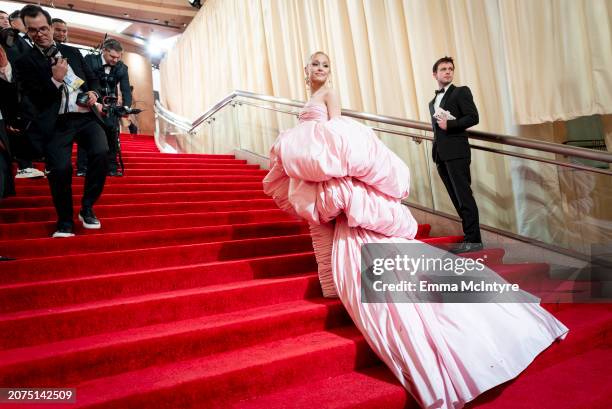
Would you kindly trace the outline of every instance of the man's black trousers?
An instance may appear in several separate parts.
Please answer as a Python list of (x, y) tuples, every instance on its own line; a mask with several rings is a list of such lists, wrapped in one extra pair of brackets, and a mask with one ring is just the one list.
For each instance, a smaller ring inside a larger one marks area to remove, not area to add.
[(72, 163), (71, 158), (73, 143), (76, 139), (78, 145), (85, 151), (88, 162), (88, 167), (85, 179), (84, 191), (81, 203), (82, 208), (92, 207), (103, 191), (108, 167), (107, 162), (108, 146), (105, 132), (92, 113), (69, 113), (58, 116), (53, 136), (45, 145), (46, 163), (48, 172), (48, 179), (54, 203), (58, 217), (58, 228), (73, 225), (72, 174)]
[(473, 243), (478, 243), (482, 242), (479, 227), (479, 218), (478, 209), (471, 189), (470, 158), (461, 158), (448, 161), (438, 161), (437, 166), (438, 172), (448, 192), (452, 202), (456, 210), (462, 221), (462, 225), (466, 242)]

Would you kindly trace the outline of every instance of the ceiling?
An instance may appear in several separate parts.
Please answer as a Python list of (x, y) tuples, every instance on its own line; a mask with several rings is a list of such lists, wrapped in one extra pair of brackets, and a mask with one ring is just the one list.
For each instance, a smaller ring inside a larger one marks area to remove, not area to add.
[(161, 40), (176, 36), (184, 31), (185, 27), (190, 23), (198, 10), (192, 7), (187, 0), (43, 0), (38, 2), (30, 1), (11, 1), (17, 9), (28, 3), (37, 3), (47, 8), (53, 17), (52, 7), (59, 10), (68, 10), (100, 16), (110, 17), (132, 23), (119, 34), (111, 31), (106, 28), (93, 25), (69, 23), (69, 42), (92, 46), (99, 44), (104, 35), (106, 29), (109, 35), (120, 40), (128, 51), (145, 52), (144, 42), (151, 40)]

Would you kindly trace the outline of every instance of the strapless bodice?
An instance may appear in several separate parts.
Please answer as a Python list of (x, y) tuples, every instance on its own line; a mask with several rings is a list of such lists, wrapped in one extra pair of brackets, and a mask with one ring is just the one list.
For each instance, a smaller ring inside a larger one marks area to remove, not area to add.
[(311, 121), (322, 122), (328, 121), (328, 113), (326, 105), (322, 103), (318, 102), (314, 102), (308, 101), (301, 110), (299, 114), (299, 122)]

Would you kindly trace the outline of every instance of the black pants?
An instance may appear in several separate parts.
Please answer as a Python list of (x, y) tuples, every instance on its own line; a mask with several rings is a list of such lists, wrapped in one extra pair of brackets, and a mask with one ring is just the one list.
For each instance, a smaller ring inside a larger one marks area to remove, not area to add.
[[(108, 117), (105, 122), (106, 126), (104, 130), (106, 135), (108, 146), (108, 171), (117, 171), (118, 167), (117, 158), (117, 143), (116, 141), (117, 135), (115, 130), (113, 121), (118, 122), (118, 118), (113, 119)], [(88, 167), (88, 159), (85, 150), (79, 146), (77, 152), (77, 170), (85, 172)]]
[(462, 158), (448, 161), (441, 161), (437, 162), (437, 166), (438, 172), (445, 186), (453, 204), (462, 221), (463, 230), (466, 242), (474, 243), (478, 243), (482, 242), (480, 233), (478, 209), (471, 190), (470, 159), (466, 158)]
[(45, 150), (48, 172), (48, 179), (54, 203), (58, 217), (58, 227), (73, 226), (72, 173), (72, 167), (71, 158), (73, 143), (76, 137), (79, 147), (84, 149), (87, 156), (88, 166), (81, 206), (86, 207), (92, 207), (102, 193), (107, 173), (107, 162), (108, 146), (104, 130), (91, 113), (68, 113), (58, 117), (53, 137), (45, 144)]
[(18, 132), (9, 134), (11, 149), (14, 159), (17, 164), (19, 169), (33, 168), (33, 163), (31, 159), (34, 155), (32, 150), (31, 145), (27, 136), (24, 132)]
[(9, 138), (7, 136), (5, 132), (5, 122), (0, 118), (0, 199), (10, 196), (15, 195), (14, 175), (13, 177), (11, 162), (12, 164)]

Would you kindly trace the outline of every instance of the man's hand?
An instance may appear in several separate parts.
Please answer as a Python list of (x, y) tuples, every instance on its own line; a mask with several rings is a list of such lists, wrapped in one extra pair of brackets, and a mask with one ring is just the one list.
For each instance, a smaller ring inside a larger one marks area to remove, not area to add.
[(6, 67), (9, 63), (9, 61), (5, 51), (3, 47), (1, 45), (0, 48), (0, 68), (2, 68)]
[(68, 71), (68, 64), (67, 59), (61, 58), (62, 57), (58, 58), (56, 64), (52, 66), (52, 77), (58, 82), (63, 82), (64, 79)]
[(90, 107), (96, 104), (98, 98), (97, 94), (93, 91), (88, 91), (87, 93), (89, 97), (87, 104)]
[(6, 131), (12, 134), (17, 134), (21, 131), (20, 130), (9, 125), (6, 126)]
[(442, 118), (437, 120), (437, 123), (440, 128), (444, 130), (447, 130), (447, 118), (445, 117)]

